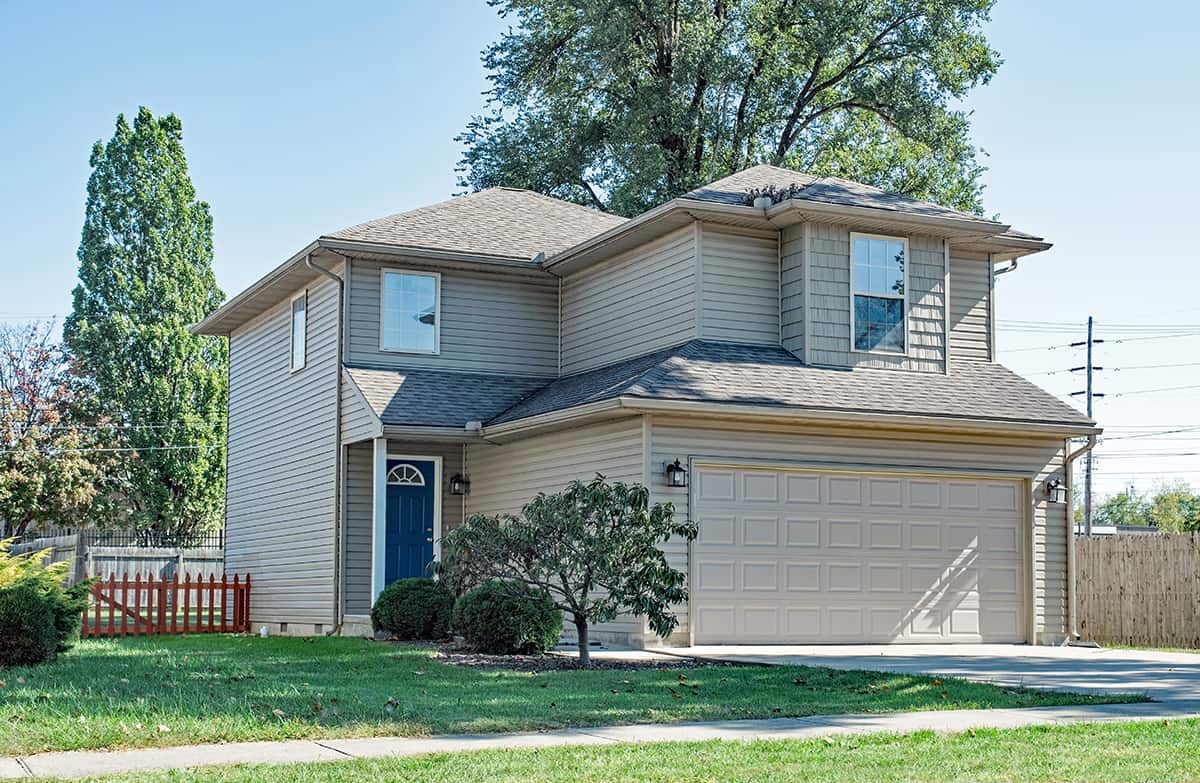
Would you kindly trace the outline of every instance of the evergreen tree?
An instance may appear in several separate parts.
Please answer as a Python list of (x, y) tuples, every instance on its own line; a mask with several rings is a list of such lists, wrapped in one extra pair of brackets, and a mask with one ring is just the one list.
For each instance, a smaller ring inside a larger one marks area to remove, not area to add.
[(213, 311), (224, 298), (212, 272), (212, 220), (208, 205), (198, 200), (187, 170), (180, 120), (172, 114), (157, 118), (142, 106), (131, 128), (123, 115), (117, 118), (115, 133), (107, 145), (97, 141), (91, 153), (85, 220), (78, 254), (80, 283), (73, 291), (73, 311), (65, 323), (64, 335), (80, 371), (93, 382), (100, 404), (118, 428), (120, 445), (131, 449), (127, 464), (131, 524), (139, 528), (185, 533), (219, 526), (223, 513), (227, 349), (220, 339), (191, 334), (189, 327)]

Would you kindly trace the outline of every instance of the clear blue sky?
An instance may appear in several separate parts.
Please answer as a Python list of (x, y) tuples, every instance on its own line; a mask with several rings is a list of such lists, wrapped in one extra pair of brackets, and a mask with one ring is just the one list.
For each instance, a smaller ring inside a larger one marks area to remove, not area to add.
[[(0, 226), (7, 244), (0, 266), (0, 319), (68, 312), (91, 144), (110, 136), (115, 115), (144, 106), (181, 116), (193, 182), (215, 213), (217, 279), (233, 295), (320, 233), (448, 197), (456, 188), (454, 168), (461, 151), (452, 138), (481, 106), (486, 82), (477, 54), (505, 25), (482, 0), (452, 0), (442, 3), (289, 3), (270, 8), (246, 2), (73, 4), (0, 1)], [(1007, 61), (991, 84), (971, 94), (976, 142), (987, 151), (986, 208), (1024, 230), (1045, 235), (1057, 245), (998, 282), (1001, 319), (1080, 323), (1093, 313), (1107, 338), (1132, 334), (1103, 324), (1200, 324), (1200, 245), (1191, 229), (1200, 162), (1196, 149), (1200, 71), (1194, 55), (1200, 8), (1188, 2), (1092, 2), (1084, 6), (1035, 0), (999, 0), (988, 35)], [(1112, 438), (1102, 446), (1097, 487), (1107, 492), (1175, 476), (1200, 484), (1200, 456), (1173, 456), (1200, 452), (1200, 430), (1175, 436), (1116, 440), (1120, 436), (1200, 424), (1200, 389), (1106, 398), (1096, 411)], [(1200, 335), (1106, 344), (1098, 355), (1105, 368), (1098, 387), (1110, 394), (1200, 383), (1200, 366), (1116, 370), (1150, 364), (1200, 362)], [(1061, 395), (1080, 385), (1066, 374), (1034, 375), (1080, 363), (1072, 350), (1016, 350), (1069, 343), (1083, 331), (1024, 332), (1005, 322), (1000, 334), (1003, 362)]]

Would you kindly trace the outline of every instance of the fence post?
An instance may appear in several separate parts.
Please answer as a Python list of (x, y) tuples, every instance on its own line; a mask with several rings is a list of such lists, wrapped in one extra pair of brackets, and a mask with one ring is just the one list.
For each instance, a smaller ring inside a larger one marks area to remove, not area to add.
[(251, 576), (248, 572), (245, 581), (243, 604), (243, 615), (244, 629), (248, 632), (252, 631), (251, 622)]
[(214, 576), (210, 574), (208, 588), (208, 600), (209, 604), (208, 609), (208, 631), (211, 632), (215, 630), (215, 615), (216, 593), (215, 589), (216, 585)]
[(190, 574), (185, 574), (183, 592), (184, 600), (183, 623), (183, 630), (186, 634), (189, 631), (191, 595), (191, 581)]

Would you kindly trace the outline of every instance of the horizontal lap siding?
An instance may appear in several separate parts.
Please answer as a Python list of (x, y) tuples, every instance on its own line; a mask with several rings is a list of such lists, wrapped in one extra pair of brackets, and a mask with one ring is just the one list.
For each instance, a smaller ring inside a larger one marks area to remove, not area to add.
[(682, 343), (696, 336), (695, 255), (694, 231), (691, 227), (678, 230), (641, 248), (620, 255), (562, 279), (561, 374), (570, 375)]
[[(467, 468), (472, 490), (467, 498), (467, 514), (518, 514), (524, 504), (541, 492), (549, 494), (561, 491), (573, 480), (589, 481), (599, 473), (611, 481), (640, 482), (644, 480), (642, 423), (640, 416), (596, 424), (541, 435), (504, 445), (468, 445), (467, 450)], [(596, 631), (642, 635), (642, 623), (634, 618), (623, 617), (595, 627)]]
[(942, 373), (945, 348), (945, 265), (942, 241), (933, 237), (909, 236), (909, 356), (853, 352), (850, 333), (851, 281), (850, 230), (844, 226), (825, 224), (810, 224), (811, 267), (809, 273), (810, 335), (806, 335), (814, 364), (904, 369)]
[(341, 435), (343, 443), (350, 443), (375, 437), (380, 434), (381, 424), (360, 394), (354, 387), (353, 382), (348, 378), (344, 378), (341, 391), (342, 403), (342, 431)]
[(367, 441), (347, 446), (346, 481), (345, 499), (346, 523), (345, 612), (350, 615), (365, 615), (371, 610), (371, 539), (373, 524), (373, 442)]
[(329, 623), (333, 621), (336, 464), (338, 303), (337, 284), (320, 277), (309, 286), (306, 368), (290, 373), (290, 299), (283, 301), (230, 336), (226, 563), (229, 571), (253, 575), (252, 621), (306, 623)]
[[(698, 423), (688, 419), (655, 416), (652, 421), (649, 465), (654, 466), (677, 459), (685, 463), (691, 456), (782, 463), (806, 462), (958, 470), (1017, 471), (1035, 480), (1033, 592), (1037, 631), (1057, 639), (1065, 627), (1066, 520), (1064, 504), (1047, 505), (1039, 484), (1061, 461), (1061, 441), (1035, 440), (1022, 441), (969, 438), (915, 438), (898, 434), (888, 437), (877, 435), (852, 436), (820, 429), (725, 422)], [(689, 489), (668, 488), (659, 474), (651, 470), (653, 501), (673, 503), (678, 516), (689, 517)], [(688, 573), (688, 547), (681, 543), (666, 548), (673, 567)]]
[[(539, 376), (555, 376), (558, 366), (558, 304), (557, 281), (552, 277), (448, 269), (416, 262), (386, 263), (356, 259), (351, 264), (349, 363), (386, 367), (427, 367), (447, 370)], [(407, 354), (380, 350), (380, 281), (382, 268), (441, 272), (441, 306), (440, 355)]]
[(952, 250), (950, 261), (950, 352), (952, 359), (991, 360), (991, 327), (990, 264), (987, 254), (971, 254)]
[(804, 285), (804, 247), (805, 235), (803, 225), (792, 225), (783, 229), (781, 236), (780, 305), (781, 327), (781, 342), (783, 347), (799, 357), (804, 357), (805, 290)]
[[(346, 613), (350, 615), (366, 615), (372, 606), (371, 584), (371, 542), (373, 526), (373, 464), (374, 446), (371, 441), (348, 446), (346, 501), (347, 518), (346, 531)], [(441, 486), (442, 534), (461, 524), (463, 517), (463, 497), (450, 494), (448, 485), (450, 476), (463, 472), (463, 446), (459, 444), (431, 443), (389, 440), (388, 453), (416, 457), (441, 457), (443, 477)]]
[(779, 249), (777, 232), (769, 233), (720, 231), (705, 225), (701, 241), (702, 276), (702, 311), (701, 338), (728, 342), (779, 345)]

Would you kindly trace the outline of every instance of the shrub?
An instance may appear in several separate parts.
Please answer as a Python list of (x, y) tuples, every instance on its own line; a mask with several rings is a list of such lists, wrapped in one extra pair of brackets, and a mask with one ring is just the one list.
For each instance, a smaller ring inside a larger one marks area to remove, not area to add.
[(54, 605), (51, 597), (32, 583), (24, 582), (0, 590), (0, 666), (29, 666), (53, 660), (59, 649), (59, 638)]
[(383, 630), (400, 639), (415, 639), (428, 640), (445, 638), (448, 634), (451, 614), (454, 601), (452, 594), (445, 586), (430, 578), (410, 578), (398, 580), (389, 585), (382, 591), (373, 608), (371, 614), (373, 628), (377, 631)]
[(67, 562), (44, 566), (45, 551), (14, 555), (8, 551), (12, 540), (0, 541), (0, 666), (31, 665), (53, 660), (59, 652), (66, 651), (78, 633), (90, 583), (81, 583), (69, 589), (64, 587), (65, 575), (71, 565)]
[(455, 603), (453, 613), (453, 629), (464, 637), (468, 645), (482, 652), (495, 654), (544, 653), (558, 642), (562, 628), (562, 615), (552, 599), (544, 591), (521, 582), (506, 580), (492, 580), (465, 593)]

